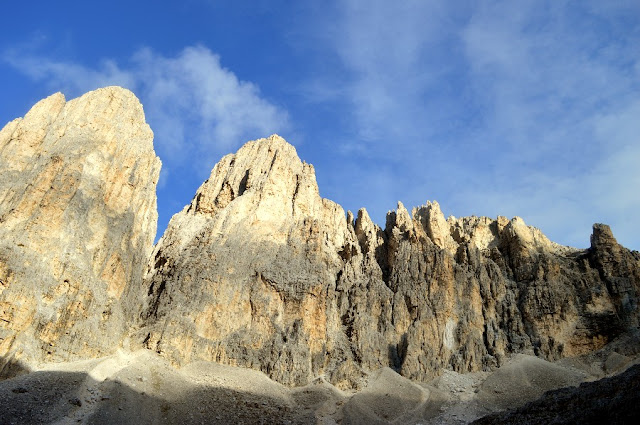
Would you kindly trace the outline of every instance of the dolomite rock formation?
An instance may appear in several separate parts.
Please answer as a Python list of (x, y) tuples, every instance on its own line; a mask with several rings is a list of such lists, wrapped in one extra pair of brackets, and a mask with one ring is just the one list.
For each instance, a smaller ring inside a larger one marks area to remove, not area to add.
[(145, 121), (142, 105), (130, 91), (116, 87), (107, 87), (67, 102), (62, 94), (57, 93), (37, 103), (26, 115), (7, 124), (0, 132), (0, 375), (12, 362), (55, 361), (94, 357), (111, 353), (119, 346), (132, 319), (144, 269), (155, 238), (157, 218), (155, 188), (161, 166), (152, 146), (153, 133)]
[[(447, 423), (471, 420), (498, 408), (517, 406), (550, 389), (623, 371), (640, 359), (639, 307), (640, 253), (620, 247), (607, 225), (594, 224), (590, 248), (582, 250), (557, 245), (518, 218), (445, 218), (435, 201), (409, 211), (401, 204), (388, 215), (384, 230), (372, 222), (364, 208), (355, 215), (319, 196), (313, 167), (300, 161), (294, 148), (277, 135), (251, 142), (219, 162), (188, 206), (173, 218), (162, 240), (153, 248), (157, 217), (155, 191), (160, 166), (140, 102), (127, 90), (110, 86), (66, 103), (61, 93), (45, 99), (0, 131), (0, 399), (0, 417), (10, 422), (75, 423), (154, 422), (250, 421), (374, 423)], [(635, 411), (615, 416), (638, 398), (627, 387), (639, 374), (636, 366), (616, 378), (546, 394), (540, 401), (482, 422), (541, 422), (570, 410), (569, 422), (633, 417)], [(288, 389), (255, 372), (197, 360), (254, 368), (289, 386), (312, 385)], [(340, 392), (324, 379), (342, 388), (366, 387), (359, 393)], [(494, 373), (455, 374), (499, 367)], [(111, 356), (120, 346), (155, 350), (121, 351)], [(177, 371), (165, 360), (189, 366)]]
[(327, 354), (348, 348), (348, 340), (342, 331), (338, 304), (326, 302), (337, 297), (330, 286), (343, 264), (340, 252), (347, 243), (344, 238), (349, 236), (343, 210), (338, 205), (319, 196), (313, 167), (300, 161), (293, 147), (275, 135), (268, 140), (249, 142), (234, 155), (225, 156), (214, 168), (209, 179), (201, 186), (190, 205), (173, 217), (167, 230), (151, 257), (151, 269), (147, 280), (148, 294), (142, 316), (144, 328), (137, 337), (148, 347), (163, 353), (175, 362), (182, 363), (202, 359), (266, 370), (273, 379), (290, 384), (306, 383), (329, 362), (334, 369), (341, 358), (330, 358)]
[(444, 369), (466, 372), (499, 367), (510, 353), (534, 354), (549, 360), (579, 355), (599, 349), (621, 333), (638, 326), (638, 294), (640, 290), (640, 255), (618, 245), (608, 226), (595, 224), (590, 249), (579, 250), (551, 243), (539, 230), (525, 225), (521, 218), (444, 218), (436, 202), (407, 211), (402, 204), (388, 215), (384, 230), (373, 223), (364, 209), (346, 216), (340, 206), (319, 196), (312, 165), (301, 162), (292, 146), (276, 135), (245, 144), (236, 154), (223, 157), (189, 205), (174, 217), (152, 254), (145, 283), (146, 293), (134, 340), (180, 364), (202, 359), (258, 369), (285, 385), (301, 385), (322, 374), (339, 387), (357, 387), (364, 373), (387, 366), (414, 380), (428, 380)]

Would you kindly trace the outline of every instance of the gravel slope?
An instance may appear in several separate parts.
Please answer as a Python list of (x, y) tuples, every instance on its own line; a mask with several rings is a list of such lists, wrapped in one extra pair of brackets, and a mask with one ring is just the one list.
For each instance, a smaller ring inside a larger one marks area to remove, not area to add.
[[(526, 406), (519, 410), (486, 416), (478, 424), (509, 423), (553, 423), (552, 418), (563, 417), (586, 423), (585, 415), (608, 415), (622, 423), (630, 417), (637, 417), (640, 374), (640, 366), (631, 367), (625, 374), (599, 381), (582, 384), (578, 392), (575, 387), (545, 394), (539, 401), (529, 404), (549, 390), (595, 379), (579, 361), (551, 363), (532, 356), (518, 355), (497, 371), (461, 375), (449, 370), (428, 384), (412, 382), (385, 367), (367, 376), (367, 385), (357, 392), (340, 391), (320, 377), (305, 387), (290, 388), (273, 381), (259, 371), (198, 361), (177, 370), (151, 351), (141, 350), (133, 353), (120, 352), (116, 355), (91, 361), (42, 365), (36, 370), (0, 382), (0, 424), (337, 424), (464, 424), (509, 407)], [(597, 404), (591, 402), (603, 392), (609, 395)], [(610, 416), (620, 408), (626, 409), (627, 415)]]

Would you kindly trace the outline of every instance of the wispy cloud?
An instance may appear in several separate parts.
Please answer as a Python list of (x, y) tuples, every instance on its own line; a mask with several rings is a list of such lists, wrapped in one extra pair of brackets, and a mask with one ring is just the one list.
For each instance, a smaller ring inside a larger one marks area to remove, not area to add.
[[(413, 205), (437, 197), (446, 212), (457, 214), (520, 215), (562, 243), (587, 246), (591, 223), (601, 221), (611, 224), (621, 241), (637, 248), (640, 244), (640, 227), (629, 225), (631, 212), (640, 208), (637, 186), (640, 170), (629, 158), (639, 158), (640, 135), (638, 106), (640, 73), (640, 4), (634, 1), (596, 2), (549, 1), (407, 2), (391, 5), (383, 1), (373, 1), (362, 7), (356, 0), (336, 3), (330, 13), (316, 22), (319, 33), (327, 27), (334, 28), (324, 39), (327, 51), (333, 52), (345, 72), (324, 83), (330, 88), (339, 84), (345, 97), (317, 97), (317, 103), (332, 102), (352, 115), (353, 137), (340, 151), (352, 161), (354, 154), (371, 163), (357, 179), (376, 178), (378, 162), (390, 165), (399, 197)], [(366, 196), (379, 222), (382, 213), (393, 205), (380, 205), (373, 188)], [(309, 93), (322, 93), (315, 78), (311, 80)]]
[(49, 57), (36, 47), (25, 49), (4, 51), (0, 56), (2, 60), (33, 79), (46, 85), (50, 91), (62, 91), (69, 99), (94, 89), (110, 85), (119, 85), (130, 89), (140, 98), (144, 106), (147, 120), (154, 132), (154, 146), (163, 163), (158, 188), (159, 229), (161, 233), (172, 215), (187, 203), (222, 155), (233, 152), (245, 142), (272, 134), (286, 132), (291, 126), (287, 111), (275, 105), (261, 95), (259, 88), (250, 82), (242, 81), (231, 71), (222, 66), (219, 56), (202, 46), (185, 47), (177, 56), (168, 57), (161, 55), (148, 48), (140, 49), (127, 61), (121, 64), (107, 58), (94, 67)]
[[(572, 244), (585, 245), (590, 224), (594, 221), (606, 221), (618, 228), (620, 240), (636, 246), (640, 243), (640, 228), (627, 225), (632, 209), (640, 208), (640, 196), (630, 183), (639, 179), (640, 170), (622, 159), (638, 153), (636, 147), (640, 144), (639, 111), (637, 106), (640, 56), (636, 46), (640, 39), (638, 22), (625, 26), (620, 15), (622, 1), (609, 8), (591, 3), (552, 2), (542, 8), (538, 2), (485, 2), (474, 14), (461, 33), (469, 63), (476, 98), (482, 99), (485, 108), (483, 133), (492, 135), (499, 143), (495, 145), (506, 164), (500, 171), (502, 179), (490, 181), (498, 187), (496, 205), (510, 202), (540, 226)], [(575, 227), (586, 228), (583, 234)], [(636, 17), (640, 9), (636, 6)]]
[(424, 135), (425, 124), (437, 122), (440, 118), (438, 102), (443, 100), (441, 82), (443, 75), (450, 71), (451, 64), (440, 59), (437, 54), (443, 47), (447, 40), (449, 17), (443, 3), (410, 1), (393, 4), (381, 1), (370, 3), (347, 1), (339, 6), (335, 20), (337, 25), (333, 41), (336, 52), (347, 72), (344, 79), (345, 97), (350, 102), (357, 136), (363, 142), (382, 140), (393, 141), (398, 148), (396, 152), (389, 152), (384, 145), (381, 150), (375, 143), (367, 146), (373, 155), (398, 156), (403, 158), (402, 150), (411, 150), (414, 144), (410, 139)]
[(118, 64), (112, 60), (104, 60), (95, 68), (76, 63), (57, 60), (36, 52), (28, 53), (13, 51), (4, 51), (3, 59), (17, 69), (36, 80), (43, 81), (53, 90), (63, 91), (70, 98), (105, 85), (119, 85), (129, 88), (139, 96), (144, 104), (147, 117), (156, 135), (155, 146), (168, 169), (197, 166), (199, 178), (206, 176), (220, 155), (233, 151), (245, 141), (285, 130), (290, 127), (288, 113), (262, 97), (259, 88), (252, 83), (239, 80), (234, 73), (222, 67), (218, 56), (203, 46), (186, 47), (176, 57), (164, 57), (147, 48), (136, 51), (126, 64)]

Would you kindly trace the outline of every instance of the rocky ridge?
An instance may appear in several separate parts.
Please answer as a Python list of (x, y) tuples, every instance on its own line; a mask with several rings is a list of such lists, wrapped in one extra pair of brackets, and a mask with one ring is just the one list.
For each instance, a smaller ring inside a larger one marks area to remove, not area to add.
[(355, 216), (319, 195), (312, 166), (301, 162), (292, 146), (276, 135), (245, 144), (236, 154), (223, 157), (187, 207), (173, 218), (165, 234), (156, 246), (145, 283), (148, 290), (136, 340), (179, 364), (201, 359), (258, 369), (286, 385), (303, 385), (321, 374), (340, 387), (358, 387), (365, 372), (390, 367), (411, 380), (428, 381), (445, 369), (468, 373), (498, 367), (513, 353), (534, 354), (548, 360), (581, 355), (601, 348), (615, 337), (638, 324), (637, 294), (640, 289), (639, 255), (618, 245), (608, 226), (595, 224), (590, 248), (584, 251), (557, 245), (521, 219), (474, 217), (445, 219), (436, 201), (409, 211), (401, 203), (388, 216), (384, 230), (373, 223), (364, 208)]
[[(104, 358), (120, 349), (149, 349), (174, 365), (218, 363), (255, 369), (289, 388), (322, 382), (322, 393), (343, 402), (335, 391), (367, 388), (342, 407), (319, 404), (316, 408), (353, 418), (393, 416), (397, 418), (435, 418), (446, 397), (425, 383), (470, 373), (482, 374), (511, 363), (505, 370), (544, 370), (546, 385), (530, 387), (533, 398), (539, 389), (576, 384), (581, 380), (623, 370), (640, 354), (637, 333), (639, 317), (640, 253), (619, 246), (607, 225), (594, 224), (590, 248), (581, 250), (557, 245), (519, 218), (445, 217), (435, 201), (408, 211), (400, 202), (381, 229), (362, 208), (356, 216), (319, 195), (313, 167), (301, 161), (292, 145), (276, 135), (248, 143), (219, 162), (189, 204), (172, 219), (162, 239), (153, 247), (157, 219), (155, 189), (160, 167), (140, 103), (130, 91), (109, 86), (68, 102), (58, 93), (36, 104), (24, 118), (12, 121), (0, 131), (0, 378), (14, 376), (42, 363)], [(505, 373), (465, 391), (465, 400), (484, 400), (493, 407), (504, 401), (490, 385)], [(390, 383), (410, 395), (391, 404), (380, 394)], [(570, 362), (570, 373), (546, 361)], [(121, 388), (101, 377), (103, 384), (119, 394)], [(63, 406), (82, 419), (88, 411)], [(165, 401), (158, 393), (159, 414), (163, 418)], [(151, 376), (159, 368), (149, 365)], [(481, 406), (473, 412), (488, 412)]]

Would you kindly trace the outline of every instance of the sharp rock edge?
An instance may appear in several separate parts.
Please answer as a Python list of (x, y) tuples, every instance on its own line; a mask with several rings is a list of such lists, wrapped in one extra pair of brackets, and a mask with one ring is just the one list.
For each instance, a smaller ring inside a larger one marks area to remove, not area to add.
[(155, 190), (161, 164), (153, 149), (153, 133), (145, 121), (142, 105), (130, 91), (117, 87), (106, 87), (67, 102), (62, 94), (57, 93), (37, 103), (26, 115), (7, 124), (0, 132), (0, 374), (11, 374), (11, 365), (44, 361), (64, 361), (110, 355), (122, 342), (136, 313), (143, 274), (156, 233), (157, 213)]
[(364, 208), (355, 215), (319, 195), (313, 167), (299, 159), (294, 147), (276, 135), (247, 143), (234, 154), (223, 157), (187, 207), (173, 217), (158, 245), (152, 246), (157, 219), (155, 190), (160, 166), (140, 102), (127, 90), (112, 87), (95, 91), (67, 103), (60, 93), (39, 102), (24, 118), (10, 122), (0, 133), (0, 367), (6, 376), (16, 361), (61, 361), (102, 356), (121, 346), (150, 348), (177, 365), (202, 360), (258, 369), (287, 386), (303, 385), (322, 375), (339, 388), (359, 388), (368, 372), (388, 367), (413, 380), (428, 381), (445, 370), (469, 372), (496, 368), (514, 353), (533, 354), (549, 360), (592, 353), (638, 325), (638, 292), (640, 288), (640, 255), (619, 246), (607, 225), (595, 224), (589, 249), (579, 250), (555, 244), (520, 219), (474, 217), (445, 219), (436, 201), (408, 210), (401, 204), (388, 215), (384, 229), (374, 224)]

